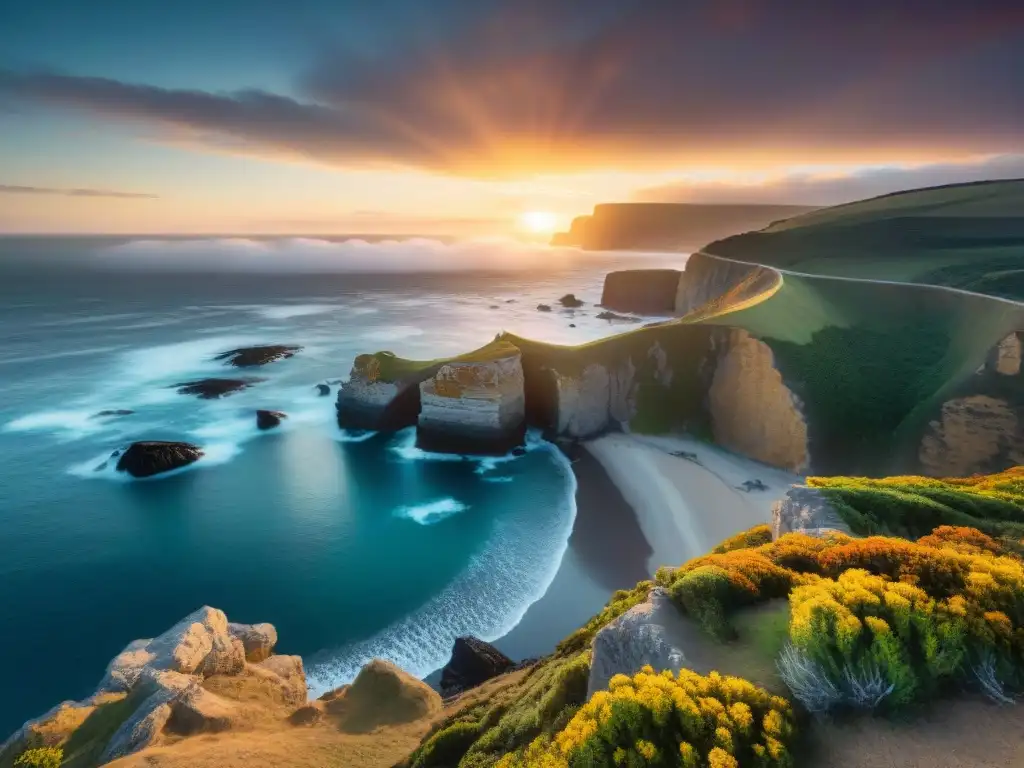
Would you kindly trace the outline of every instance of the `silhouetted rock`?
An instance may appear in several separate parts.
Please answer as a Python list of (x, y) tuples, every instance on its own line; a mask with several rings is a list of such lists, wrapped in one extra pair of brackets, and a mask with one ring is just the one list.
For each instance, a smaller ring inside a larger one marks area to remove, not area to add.
[(302, 349), (298, 345), (265, 345), (239, 348), (227, 351), (215, 356), (214, 360), (223, 360), (236, 367), (250, 367), (259, 366), (282, 359), (289, 358)]
[(194, 395), (203, 399), (214, 399), (235, 394), (262, 380), (257, 378), (235, 379), (213, 378), (176, 383), (175, 386), (179, 394)]
[(318, 383), (316, 387), (320, 396), (326, 396), (330, 395), (331, 391), (330, 386), (325, 383)]
[(544, 312), (551, 312), (551, 306), (544, 304), (537, 304), (537, 311)]
[(287, 418), (287, 414), (278, 411), (264, 410), (257, 410), (256, 414), (257, 426), (261, 430), (267, 430), (275, 427), (279, 425), (282, 419)]
[(111, 410), (103, 410), (94, 414), (92, 418), (108, 418), (132, 415), (135, 411), (126, 409), (115, 409)]
[(451, 658), (442, 670), (440, 685), (443, 695), (448, 696), (474, 687), (509, 670), (514, 666), (514, 662), (490, 644), (472, 636), (456, 637)]
[(583, 306), (585, 302), (579, 300), (574, 294), (570, 293), (561, 297), (559, 301), (562, 306), (568, 308), (577, 308)]
[(135, 477), (147, 477), (189, 465), (204, 455), (202, 449), (191, 443), (166, 441), (144, 441), (132, 443), (119, 457), (116, 467), (117, 471), (124, 471)]
[(577, 327), (575, 323), (570, 323), (569, 326), (570, 328), (574, 328)]

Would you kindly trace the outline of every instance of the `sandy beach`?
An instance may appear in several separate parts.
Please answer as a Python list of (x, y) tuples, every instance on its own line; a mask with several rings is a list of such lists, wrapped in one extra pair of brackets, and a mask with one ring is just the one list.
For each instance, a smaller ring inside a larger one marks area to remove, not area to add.
[[(784, 495), (790, 486), (802, 481), (803, 477), (737, 456), (704, 442), (681, 436), (645, 436), (625, 434), (610, 434), (585, 443), (585, 448), (596, 458), (635, 514), (643, 534), (653, 551), (646, 562), (651, 575), (660, 565), (677, 565), (707, 552), (724, 539), (742, 530), (770, 521), (772, 504)], [(759, 479), (767, 490), (742, 490), (742, 483)]]

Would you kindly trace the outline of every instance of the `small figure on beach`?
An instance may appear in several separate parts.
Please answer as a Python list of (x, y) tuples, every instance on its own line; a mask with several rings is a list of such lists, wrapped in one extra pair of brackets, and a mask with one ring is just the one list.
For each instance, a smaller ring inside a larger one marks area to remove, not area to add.
[(737, 488), (746, 492), (759, 491), (764, 491), (768, 490), (768, 486), (759, 479), (755, 479), (753, 480), (748, 480), (744, 482), (739, 486)]

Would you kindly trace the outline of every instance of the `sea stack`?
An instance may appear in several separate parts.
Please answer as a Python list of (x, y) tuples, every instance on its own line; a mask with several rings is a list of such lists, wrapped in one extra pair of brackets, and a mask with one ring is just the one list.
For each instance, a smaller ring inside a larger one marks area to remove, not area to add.
[(342, 382), (337, 399), (338, 424), (341, 428), (392, 431), (415, 424), (419, 408), (419, 394), (418, 381), (413, 375), (406, 375), (402, 367), (403, 362), (392, 353), (384, 351), (372, 354), (362, 354), (355, 358), (348, 382)]
[(486, 353), (478, 357), (468, 356), (441, 365), (434, 374), (420, 384), (421, 409), (418, 421), (417, 440), (418, 446), (428, 451), (502, 455), (525, 441), (525, 401), (524, 378), (520, 349), (506, 342), (486, 347)]
[(203, 452), (199, 447), (189, 443), (165, 441), (145, 441), (134, 443), (119, 456), (116, 468), (138, 478), (147, 477), (177, 469), (189, 465), (203, 456)]

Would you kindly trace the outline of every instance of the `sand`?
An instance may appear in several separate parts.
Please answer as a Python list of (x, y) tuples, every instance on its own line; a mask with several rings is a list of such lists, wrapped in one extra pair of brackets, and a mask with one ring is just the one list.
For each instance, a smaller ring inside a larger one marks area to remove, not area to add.
[[(586, 443), (585, 447), (599, 462), (635, 513), (641, 529), (653, 551), (646, 563), (651, 575), (661, 565), (677, 565), (707, 552), (726, 538), (758, 524), (770, 522), (772, 504), (784, 495), (790, 486), (802, 482), (801, 476), (761, 464), (692, 438), (610, 434)], [(743, 491), (743, 482), (757, 479), (764, 483), (768, 490)], [(674, 452), (692, 453), (693, 458), (678, 457)]]

